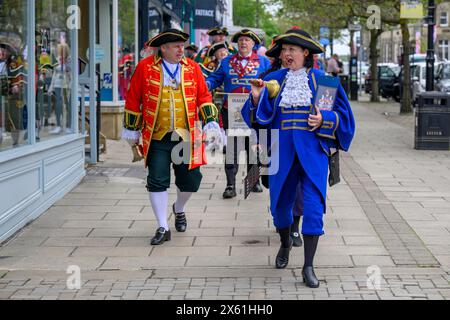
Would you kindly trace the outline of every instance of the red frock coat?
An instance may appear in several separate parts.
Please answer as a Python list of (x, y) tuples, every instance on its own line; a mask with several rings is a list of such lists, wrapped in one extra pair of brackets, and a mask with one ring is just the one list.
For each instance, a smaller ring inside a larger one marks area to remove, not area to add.
[[(162, 66), (162, 58), (158, 56), (151, 56), (144, 59), (138, 64), (134, 73), (131, 79), (130, 87), (127, 95), (125, 107), (125, 128), (129, 130), (138, 131), (142, 132), (144, 156), (146, 165), (148, 153), (150, 147), (161, 100), (162, 90), (164, 84), (164, 80)], [(206, 160), (202, 135), (201, 119), (205, 123), (216, 119), (218, 113), (216, 108), (212, 102), (212, 96), (207, 88), (205, 80), (199, 65), (193, 61), (187, 58), (183, 58), (181, 62), (181, 84), (185, 107), (188, 120), (188, 125), (191, 136), (191, 143), (189, 168), (194, 169), (206, 164)], [(200, 120), (199, 112), (203, 116)]]

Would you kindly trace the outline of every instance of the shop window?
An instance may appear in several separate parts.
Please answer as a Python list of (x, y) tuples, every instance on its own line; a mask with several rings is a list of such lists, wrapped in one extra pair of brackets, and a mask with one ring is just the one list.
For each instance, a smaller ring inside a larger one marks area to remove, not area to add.
[(66, 21), (67, 16), (66, 12), (71, 3), (71, 0), (61, 0), (57, 1), (36, 1), (36, 60), (37, 82), (36, 107), (36, 137), (38, 141), (46, 140), (55, 137), (73, 133), (72, 122), (71, 90), (72, 84), (71, 76), (72, 72), (71, 43), (71, 31), (67, 28)]
[(27, 1), (3, 0), (0, 6), (0, 151), (18, 147), (30, 143), (27, 130), (30, 126), (28, 122), (27, 89)]
[(134, 71), (136, 62), (135, 51), (135, 39), (136, 35), (135, 24), (135, 11), (134, 0), (120, 0), (118, 12), (119, 16), (119, 38), (118, 36), (119, 54), (118, 61), (119, 67), (118, 80), (119, 100), (126, 100), (126, 96), (131, 77)]

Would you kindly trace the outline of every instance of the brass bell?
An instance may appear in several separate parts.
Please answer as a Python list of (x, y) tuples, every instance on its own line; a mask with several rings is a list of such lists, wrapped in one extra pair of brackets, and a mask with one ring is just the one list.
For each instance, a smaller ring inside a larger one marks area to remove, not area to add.
[(132, 148), (133, 158), (133, 163), (141, 161), (144, 159), (143, 151), (143, 147), (141, 145), (137, 144), (136, 144), (131, 147)]

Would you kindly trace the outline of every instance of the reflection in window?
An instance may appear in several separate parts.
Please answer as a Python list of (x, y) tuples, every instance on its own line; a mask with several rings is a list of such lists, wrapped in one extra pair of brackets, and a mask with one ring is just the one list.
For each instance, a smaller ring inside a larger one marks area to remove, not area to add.
[(0, 151), (29, 143), (27, 130), (28, 124), (28, 115), (26, 95), (27, 89), (27, 48), (26, 44), (27, 38), (27, 14), (26, 10), (27, 2), (14, 0), (3, 0), (0, 6)]
[(119, 40), (119, 74), (118, 78), (119, 84), (119, 100), (126, 100), (126, 95), (133, 71), (135, 67), (135, 14), (134, 0), (121, 0), (119, 3)]
[(37, 129), (36, 133), (37, 139), (42, 140), (49, 139), (53, 137), (72, 133), (71, 81), (71, 63), (70, 30), (67, 29), (66, 22), (66, 13), (67, 7), (71, 4), (70, 0), (58, 1), (40, 1), (36, 2), (36, 62), (38, 75), (37, 84), (36, 107), (36, 125)]

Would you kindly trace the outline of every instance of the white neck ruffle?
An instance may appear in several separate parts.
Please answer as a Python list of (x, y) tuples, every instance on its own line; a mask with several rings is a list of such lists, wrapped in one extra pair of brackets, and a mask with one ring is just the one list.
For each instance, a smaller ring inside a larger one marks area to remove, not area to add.
[(290, 70), (287, 74), (286, 81), (284, 89), (282, 93), (282, 98), (280, 104), (281, 107), (289, 107), (310, 106), (313, 95), (309, 85), (309, 78), (305, 68), (301, 69), (296, 71)]

